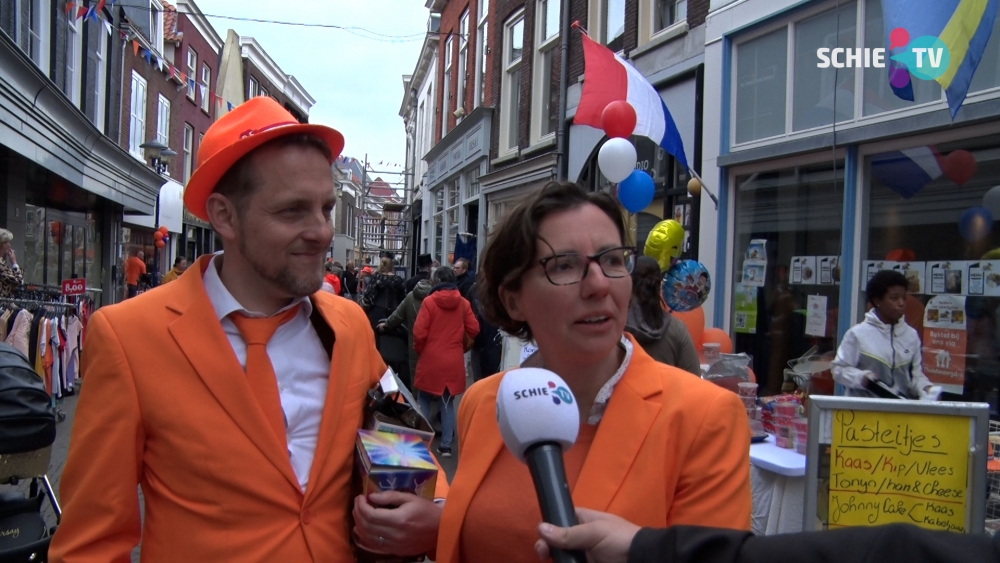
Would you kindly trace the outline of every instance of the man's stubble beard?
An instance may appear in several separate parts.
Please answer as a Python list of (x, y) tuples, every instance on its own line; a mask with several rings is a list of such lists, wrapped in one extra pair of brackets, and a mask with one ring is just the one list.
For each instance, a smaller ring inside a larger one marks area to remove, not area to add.
[(271, 262), (259, 260), (257, 256), (249, 251), (246, 234), (240, 226), (239, 251), (257, 274), (283, 291), (295, 297), (302, 297), (312, 295), (321, 289), (325, 273), (322, 260), (317, 262), (316, 276), (308, 278), (297, 277), (290, 269), (283, 269)]

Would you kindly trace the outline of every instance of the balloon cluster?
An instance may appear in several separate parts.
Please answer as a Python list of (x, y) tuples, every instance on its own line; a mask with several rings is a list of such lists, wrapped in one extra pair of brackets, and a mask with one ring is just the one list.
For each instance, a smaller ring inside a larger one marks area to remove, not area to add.
[(165, 226), (160, 226), (158, 230), (154, 232), (153, 237), (155, 241), (155, 245), (157, 249), (162, 249), (166, 246), (166, 241), (169, 240), (169, 229)]
[(609, 139), (603, 144), (598, 153), (598, 164), (601, 172), (610, 182), (618, 184), (617, 196), (622, 205), (631, 213), (638, 213), (651, 204), (655, 193), (655, 183), (648, 173), (636, 169), (637, 159), (636, 149), (628, 138), (634, 133), (637, 123), (637, 116), (633, 107), (626, 100), (616, 100), (607, 105), (602, 114), (602, 126)]
[(702, 264), (693, 260), (678, 261), (683, 249), (685, 231), (682, 225), (674, 219), (658, 222), (648, 235), (643, 254), (656, 260), (664, 274), (663, 297), (668, 306), (674, 311), (685, 312), (698, 308), (706, 301), (711, 289), (711, 277), (706, 267)]

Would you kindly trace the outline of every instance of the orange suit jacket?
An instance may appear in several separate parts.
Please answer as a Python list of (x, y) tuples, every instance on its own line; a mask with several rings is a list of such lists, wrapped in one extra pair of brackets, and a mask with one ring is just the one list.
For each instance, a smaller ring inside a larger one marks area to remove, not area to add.
[[(751, 503), (749, 447), (750, 437), (746, 411), (737, 395), (682, 370), (656, 362), (629, 336), (635, 346), (630, 365), (615, 388), (572, 493), (575, 506), (612, 513), (641, 526), (661, 528), (679, 524), (750, 529)], [(504, 444), (497, 425), (496, 397), (502, 373), (475, 383), (461, 403), (458, 422), (460, 463), (448, 494), (438, 538), (437, 563), (460, 562), (460, 536), (469, 504)], [(524, 502), (537, 503), (533, 487), (526, 484)], [(475, 535), (489, 530), (470, 530)]]
[[(51, 562), (129, 562), (131, 549), (142, 540), (142, 561), (353, 562), (350, 541), (351, 482), (355, 444), (367, 392), (386, 370), (363, 309), (351, 301), (321, 291), (312, 296), (313, 304), (336, 335), (318, 444), (304, 495), (290, 463), (287, 447), (276, 438), (258, 405), (201, 281), (209, 259), (206, 255), (175, 282), (116, 305), (102, 308), (91, 319), (81, 361), (87, 377), (82, 388), (61, 487), (64, 515), (50, 548)], [(137, 485), (143, 488), (146, 519), (141, 526)], [(444, 497), (447, 483), (442, 472), (436, 496)]]

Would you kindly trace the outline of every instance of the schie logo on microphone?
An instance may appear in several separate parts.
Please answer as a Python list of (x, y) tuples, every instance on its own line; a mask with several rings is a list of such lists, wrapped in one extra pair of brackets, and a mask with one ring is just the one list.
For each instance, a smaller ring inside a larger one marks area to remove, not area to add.
[(515, 391), (514, 396), (515, 400), (519, 400), (539, 396), (547, 396), (551, 397), (554, 403), (558, 405), (564, 402), (568, 404), (573, 404), (573, 397), (570, 391), (564, 387), (558, 386), (553, 382), (549, 380), (548, 387), (544, 387)]
[[(899, 27), (890, 32), (890, 53), (900, 48), (906, 49), (887, 57), (903, 66), (893, 70), (890, 77), (890, 83), (897, 88), (903, 88), (910, 84), (910, 73), (920, 79), (930, 81), (940, 78), (950, 67), (950, 52), (946, 44), (939, 38), (931, 35), (918, 37), (911, 42), (909, 30)], [(886, 68), (886, 48), (817, 48), (818, 68), (852, 68), (856, 67), (873, 68)]]

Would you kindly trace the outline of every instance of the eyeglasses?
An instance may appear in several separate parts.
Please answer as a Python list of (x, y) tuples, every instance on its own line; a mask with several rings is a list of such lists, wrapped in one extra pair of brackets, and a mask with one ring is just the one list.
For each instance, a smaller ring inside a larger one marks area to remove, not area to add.
[(580, 282), (588, 275), (590, 262), (597, 262), (604, 276), (608, 278), (624, 278), (632, 273), (636, 260), (636, 249), (629, 247), (617, 247), (589, 256), (572, 253), (557, 254), (539, 260), (548, 280), (555, 285), (570, 285)]

